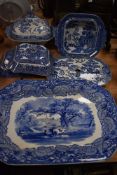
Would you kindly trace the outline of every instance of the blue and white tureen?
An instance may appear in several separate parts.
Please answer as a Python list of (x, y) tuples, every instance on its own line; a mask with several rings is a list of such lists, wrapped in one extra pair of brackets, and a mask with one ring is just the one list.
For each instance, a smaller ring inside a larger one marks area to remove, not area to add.
[(52, 67), (52, 59), (48, 49), (41, 45), (30, 44), (26, 43), (23, 43), (19, 45), (15, 47), (17, 48), (12, 49), (5, 54), (4, 57), (4, 58), (1, 64), (1, 68), (6, 71), (11, 71), (12, 73), (16, 73), (33, 74), (43, 76), (47, 76), (51, 73)]
[(104, 25), (102, 21), (98, 16), (92, 14), (76, 13), (72, 13), (74, 14), (70, 14), (66, 15), (63, 19), (61, 19), (58, 25), (55, 29), (55, 43), (58, 48), (59, 52), (60, 50), (61, 55), (58, 60), (56, 60), (53, 66), (53, 70), (52, 75), (48, 78), (51, 79), (84, 79), (95, 82), (96, 83), (100, 85), (104, 85), (105, 84), (110, 80), (111, 80), (111, 73), (109, 67), (104, 63), (98, 59), (95, 58), (96, 55), (102, 47), (104, 47), (105, 42), (106, 38), (106, 33)]
[(42, 19), (38, 17), (33, 14), (28, 14), (28, 15), (23, 18), (22, 18), (14, 23), (8, 27), (7, 26), (6, 33), (7, 35), (10, 39), (21, 42), (36, 42), (40, 43), (41, 42), (45, 42), (51, 40), (53, 37), (52, 27), (51, 27), (47, 21), (48, 20)]

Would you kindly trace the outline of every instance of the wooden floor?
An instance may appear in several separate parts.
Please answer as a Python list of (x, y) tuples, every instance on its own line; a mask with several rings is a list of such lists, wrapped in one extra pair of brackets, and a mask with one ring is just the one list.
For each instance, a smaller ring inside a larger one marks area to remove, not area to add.
[(117, 39), (113, 39), (112, 41), (111, 39), (111, 50), (108, 52), (101, 51), (97, 56), (97, 58), (101, 59), (102, 61), (109, 65), (112, 73), (112, 80), (106, 85), (106, 89), (108, 89), (111, 94), (112, 94), (115, 99), (115, 100), (117, 104)]
[[(101, 52), (97, 55), (97, 59), (98, 58), (102, 60), (107, 64), (109, 65), (112, 73), (112, 79), (105, 87), (112, 95), (114, 98), (117, 104), (117, 40), (112, 39), (114, 40), (111, 41), (111, 50), (108, 52), (102, 51), (104, 50), (100, 51)], [(1, 34), (4, 38), (4, 42), (1, 44), (0, 45), (0, 58), (2, 58), (2, 57), (5, 52), (6, 51), (15, 46), (15, 45), (19, 43), (15, 43), (15, 42), (9, 40), (4, 34), (4, 31), (0, 29), (0, 36)], [(18, 79), (21, 79), (21, 77), (11, 78), (6, 78), (0, 77), (0, 89), (1, 89), (11, 83)], [(112, 157), (112, 158), (107, 161), (112, 162), (110, 161), (114, 162), (117, 162), (117, 151)], [(55, 49), (51, 49), (51, 52), (55, 57), (58, 53)], [(30, 78), (33, 79), (31, 78), (36, 79), (38, 78), (33, 76), (33, 77)], [(39, 80), (41, 78), (39, 77), (38, 77)]]

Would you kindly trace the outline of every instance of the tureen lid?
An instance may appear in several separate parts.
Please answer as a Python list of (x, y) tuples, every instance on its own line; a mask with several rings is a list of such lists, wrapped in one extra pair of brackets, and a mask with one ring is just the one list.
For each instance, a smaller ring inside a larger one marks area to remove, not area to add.
[(92, 14), (80, 13), (72, 13), (67, 15), (62, 19), (61, 19), (56, 29), (55, 30), (55, 43), (62, 55), (67, 56), (79, 57), (86, 56), (91, 57), (97, 54), (102, 47), (103, 49), (106, 39), (106, 33), (105, 29), (104, 24), (101, 19), (101, 18), (97, 16)]
[(40, 17), (36, 16), (31, 12), (24, 17), (12, 24), (6, 28), (6, 34), (10, 39), (21, 42), (29, 42), (27, 43), (34, 42), (45, 42), (51, 40), (53, 38), (52, 27), (51, 27), (46, 19), (38, 18)]

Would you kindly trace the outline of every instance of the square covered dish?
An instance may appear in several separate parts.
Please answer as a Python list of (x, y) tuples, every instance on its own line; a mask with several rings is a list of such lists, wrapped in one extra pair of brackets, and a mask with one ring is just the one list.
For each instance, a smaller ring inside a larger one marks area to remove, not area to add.
[(9, 38), (16, 41), (23, 42), (45, 42), (51, 40), (53, 36), (52, 33), (52, 29), (48, 22), (47, 21), (47, 20), (39, 18), (39, 17), (34, 15), (34, 14), (31, 13), (29, 14), (23, 18), (22, 18), (14, 23), (8, 27), (6, 29), (6, 33)]
[(17, 46), (15, 47), (17, 48), (12, 49), (5, 54), (4, 57), (4, 58), (1, 64), (1, 68), (4, 70), (9, 70), (14, 73), (18, 73), (33, 74), (43, 76), (48, 76), (51, 72), (52, 63), (52, 59), (50, 54), (48, 50), (48, 49), (41, 45), (37, 45), (24, 43)]
[(97, 16), (92, 14), (76, 13), (66, 15), (63, 19), (61, 19), (57, 27), (54, 28), (55, 43), (58, 48), (61, 54), (59, 58), (59, 60), (55, 61), (53, 68), (53, 72), (51, 76), (48, 78), (53, 79), (86, 79), (94, 82), (100, 85), (104, 85), (105, 84), (110, 80), (111, 80), (111, 75), (109, 67), (104, 63), (95, 58), (96, 54), (98, 53), (101, 48), (103, 48), (106, 40), (106, 33), (104, 25), (101, 19)]

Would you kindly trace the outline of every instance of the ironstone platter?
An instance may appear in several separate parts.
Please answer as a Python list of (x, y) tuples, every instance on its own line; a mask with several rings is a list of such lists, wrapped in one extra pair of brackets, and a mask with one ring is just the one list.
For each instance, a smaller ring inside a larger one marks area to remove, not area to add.
[(8, 86), (0, 91), (0, 161), (12, 165), (44, 165), (75, 164), (83, 162), (95, 162), (110, 158), (117, 148), (117, 107), (112, 97), (109, 92), (100, 86), (88, 81), (82, 80), (73, 80), (39, 81), (19, 80)]

